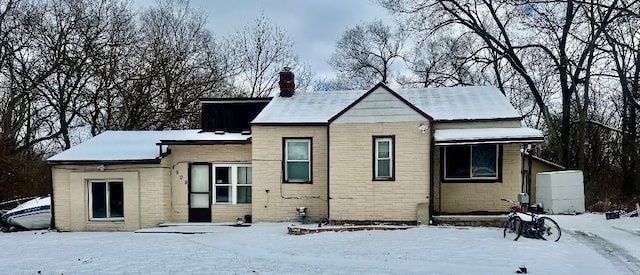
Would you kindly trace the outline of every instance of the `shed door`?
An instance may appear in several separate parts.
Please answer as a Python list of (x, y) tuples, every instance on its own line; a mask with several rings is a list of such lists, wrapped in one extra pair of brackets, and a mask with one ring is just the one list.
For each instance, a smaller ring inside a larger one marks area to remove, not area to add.
[(211, 222), (211, 168), (209, 164), (190, 164), (189, 181), (189, 222)]

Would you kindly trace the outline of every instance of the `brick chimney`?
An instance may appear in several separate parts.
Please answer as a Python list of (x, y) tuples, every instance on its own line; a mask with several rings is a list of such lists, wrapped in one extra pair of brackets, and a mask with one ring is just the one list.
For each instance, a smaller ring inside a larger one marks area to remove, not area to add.
[(290, 67), (284, 67), (282, 71), (279, 73), (280, 81), (279, 79), (280, 95), (282, 97), (289, 97), (293, 96), (295, 88), (294, 75), (294, 73), (290, 71)]

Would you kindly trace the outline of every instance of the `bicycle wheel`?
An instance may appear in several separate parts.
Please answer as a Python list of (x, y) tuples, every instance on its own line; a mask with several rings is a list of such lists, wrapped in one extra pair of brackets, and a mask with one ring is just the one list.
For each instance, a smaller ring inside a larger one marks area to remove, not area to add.
[(518, 216), (511, 216), (504, 225), (503, 236), (505, 238), (513, 239), (515, 242), (520, 237), (521, 233), (522, 219)]
[(550, 218), (546, 217), (542, 217), (538, 219), (538, 233), (541, 238), (545, 240), (550, 240), (556, 242), (560, 239), (561, 235), (561, 230), (559, 226), (555, 221)]

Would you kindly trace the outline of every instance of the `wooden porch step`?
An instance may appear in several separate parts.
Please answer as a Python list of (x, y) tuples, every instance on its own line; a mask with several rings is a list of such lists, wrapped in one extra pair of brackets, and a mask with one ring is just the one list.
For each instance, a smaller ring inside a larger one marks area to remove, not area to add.
[(435, 223), (439, 225), (445, 224), (448, 225), (473, 226), (481, 226), (502, 227), (506, 221), (508, 217), (507, 215), (438, 215), (432, 217)]

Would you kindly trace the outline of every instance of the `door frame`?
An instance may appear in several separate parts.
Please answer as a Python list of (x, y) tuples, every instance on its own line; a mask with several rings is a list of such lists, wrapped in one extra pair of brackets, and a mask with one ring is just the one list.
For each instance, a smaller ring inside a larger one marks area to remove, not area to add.
[[(203, 162), (194, 162), (189, 164), (188, 173), (187, 198), (188, 196), (188, 222), (212, 222), (212, 167), (211, 163)], [(192, 182), (192, 166), (207, 166), (208, 170), (208, 192), (191, 192)], [(191, 208), (191, 197), (192, 193), (197, 194), (208, 194), (208, 208)]]

